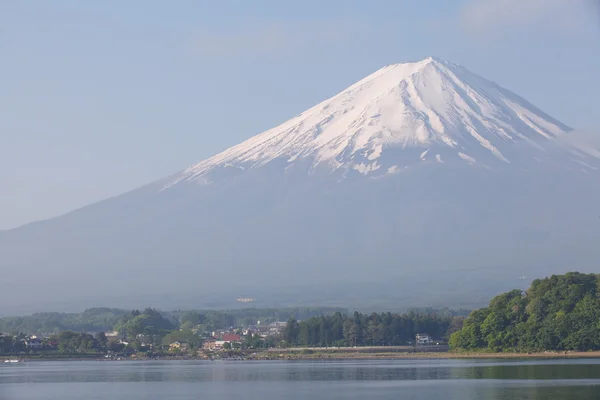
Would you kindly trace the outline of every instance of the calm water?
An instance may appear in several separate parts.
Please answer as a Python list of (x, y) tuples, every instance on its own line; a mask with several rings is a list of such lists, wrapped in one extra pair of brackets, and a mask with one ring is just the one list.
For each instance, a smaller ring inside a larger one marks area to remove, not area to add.
[(0, 399), (26, 400), (31, 399), (69, 400), (74, 399), (145, 399), (237, 399), (425, 399), (429, 400), (450, 399), (500, 399), (512, 400), (527, 399), (560, 400), (600, 399), (600, 360), (491, 361), (487, 360), (400, 360), (396, 361), (294, 362), (79, 362), (33, 362), (10, 365), (0, 365)]

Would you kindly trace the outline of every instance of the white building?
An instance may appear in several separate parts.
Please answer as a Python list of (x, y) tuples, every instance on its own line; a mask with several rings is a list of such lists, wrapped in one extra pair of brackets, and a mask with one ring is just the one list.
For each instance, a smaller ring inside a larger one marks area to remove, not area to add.
[(433, 343), (431, 336), (425, 333), (420, 333), (416, 335), (416, 344), (419, 345), (428, 345)]
[(38, 349), (42, 348), (43, 347), (43, 343), (42, 340), (41, 340), (36, 337), (37, 338), (30, 338), (30, 339), (26, 341), (26, 344), (27, 348)]

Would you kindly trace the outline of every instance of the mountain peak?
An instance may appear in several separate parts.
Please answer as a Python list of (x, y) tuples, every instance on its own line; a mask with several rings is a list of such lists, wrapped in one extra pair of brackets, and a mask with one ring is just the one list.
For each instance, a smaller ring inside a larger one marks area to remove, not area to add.
[(398, 67), (402, 68), (403, 67), (412, 66), (415, 70), (417, 72), (430, 65), (443, 67), (444, 66), (448, 66), (456, 68), (460, 68), (459, 65), (450, 62), (434, 56), (429, 56), (421, 60), (415, 61), (402, 62), (389, 65), (388, 67)]
[[(367, 174), (398, 171), (416, 162), (431, 160), (441, 164), (447, 160), (476, 165), (511, 164), (510, 151), (518, 143), (524, 144), (534, 151), (543, 152), (544, 145), (572, 129), (550, 117), (517, 95), (455, 64), (431, 56), (420, 61), (388, 65), (357, 82), (341, 92), (285, 122), (186, 170), (173, 183), (190, 180), (210, 181), (209, 172), (218, 168), (235, 168), (242, 170), (263, 166), (276, 159), (284, 160), (291, 165), (302, 161), (336, 170), (355, 170)], [(397, 150), (403, 150), (406, 157), (390, 156)]]
[[(443, 63), (447, 62), (437, 57), (431, 56), (429, 56), (419, 61), (416, 61), (416, 63), (428, 64), (433, 63)], [(402, 63), (397, 63), (400, 64), (404, 64)]]

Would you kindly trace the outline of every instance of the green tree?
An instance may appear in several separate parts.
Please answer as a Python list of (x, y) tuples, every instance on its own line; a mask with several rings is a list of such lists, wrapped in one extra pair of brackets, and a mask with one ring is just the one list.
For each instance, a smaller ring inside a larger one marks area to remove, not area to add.
[(0, 353), (9, 353), (13, 352), (13, 337), (10, 335), (1, 335), (0, 333)]
[(190, 330), (175, 330), (165, 335), (162, 341), (163, 346), (167, 346), (174, 342), (178, 342), (185, 343), (192, 349), (196, 349), (201, 347), (203, 341), (201, 337), (192, 331)]
[(600, 280), (598, 274), (584, 274), (573, 272), (562, 275), (554, 275), (548, 278), (535, 280), (525, 294), (517, 289), (495, 297), (486, 308), (474, 311), (465, 320), (462, 328), (451, 335), (450, 344), (452, 348), (463, 349), (477, 349), (486, 348), (493, 351), (531, 351), (554, 350), (600, 350)]
[(97, 344), (99, 350), (105, 350), (108, 342), (108, 340), (105, 333), (103, 332), (99, 332), (95, 337)]
[(290, 346), (298, 344), (298, 340), (300, 335), (300, 326), (297, 320), (291, 317), (287, 322), (284, 330), (282, 334), (282, 339)]

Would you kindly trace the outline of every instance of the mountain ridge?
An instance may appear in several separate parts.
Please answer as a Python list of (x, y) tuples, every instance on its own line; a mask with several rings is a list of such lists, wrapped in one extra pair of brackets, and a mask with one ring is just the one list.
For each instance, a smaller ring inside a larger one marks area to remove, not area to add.
[[(487, 150), (496, 158), (506, 163), (511, 163), (499, 148), (510, 142), (524, 141), (533, 146), (540, 148), (545, 144), (543, 139), (554, 140), (573, 129), (550, 117), (522, 98), (496, 84), (468, 71), (464, 67), (431, 57), (421, 61), (389, 65), (360, 80), (339, 93), (281, 124), (188, 168), (167, 187), (180, 181), (203, 179), (214, 168), (223, 167), (245, 169), (260, 166), (283, 157), (289, 165), (298, 160), (312, 158), (313, 166), (325, 164), (332, 169), (354, 169), (367, 176), (383, 167), (377, 162), (386, 148), (421, 148), (421, 155), (431, 150), (431, 146), (457, 149), (453, 154), (467, 163), (477, 164), (477, 158), (469, 153), (470, 141)], [(389, 165), (385, 167), (389, 173), (402, 168), (403, 165)], [(432, 151), (436, 159), (442, 163), (442, 156)]]

